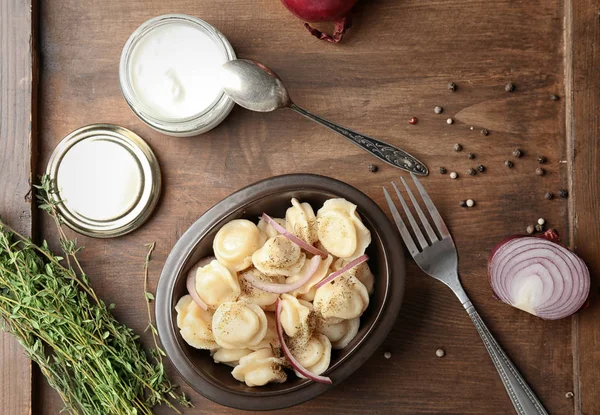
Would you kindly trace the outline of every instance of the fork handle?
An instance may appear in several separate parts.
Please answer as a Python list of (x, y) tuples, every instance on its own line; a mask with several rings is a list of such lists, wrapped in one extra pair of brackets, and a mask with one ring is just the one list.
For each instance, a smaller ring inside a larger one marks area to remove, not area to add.
[(470, 301), (468, 301), (463, 305), (471, 318), (498, 372), (510, 398), (514, 406), (516, 413), (520, 415), (549, 415), (524, 379), (490, 332)]

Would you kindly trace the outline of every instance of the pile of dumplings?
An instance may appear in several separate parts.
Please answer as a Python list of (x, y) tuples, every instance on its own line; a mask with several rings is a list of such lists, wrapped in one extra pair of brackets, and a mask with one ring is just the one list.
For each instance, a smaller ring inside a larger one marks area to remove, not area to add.
[[(209, 307), (205, 310), (195, 303), (190, 295), (183, 296), (176, 305), (177, 322), (182, 338), (193, 348), (209, 350), (215, 362), (231, 366), (233, 377), (251, 387), (264, 385), (270, 382), (284, 383), (287, 379), (285, 368), (290, 368), (278, 339), (275, 314), (276, 301), (280, 300), (280, 323), (284, 333), (285, 342), (294, 358), (306, 369), (316, 375), (324, 373), (329, 367), (332, 349), (344, 349), (357, 334), (360, 326), (360, 317), (369, 305), (369, 297), (374, 288), (374, 277), (366, 262), (350, 269), (332, 281), (318, 288), (317, 284), (330, 274), (362, 255), (371, 242), (370, 232), (363, 224), (354, 204), (344, 199), (328, 199), (316, 214), (310, 204), (293, 199), (284, 218), (273, 219), (290, 233), (327, 254), (309, 281), (298, 289), (282, 294), (267, 292), (256, 288), (245, 279), (248, 275), (265, 282), (283, 284), (296, 282), (309, 265), (312, 255), (280, 233), (262, 218), (257, 224), (245, 219), (231, 220), (218, 231), (213, 241), (214, 259), (201, 261), (194, 269), (197, 295)], [(299, 372), (295, 371), (297, 377), (304, 378)]]

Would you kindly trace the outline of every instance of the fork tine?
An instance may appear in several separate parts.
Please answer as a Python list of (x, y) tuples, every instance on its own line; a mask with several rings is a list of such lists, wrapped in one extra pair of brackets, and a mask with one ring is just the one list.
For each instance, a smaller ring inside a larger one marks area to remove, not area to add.
[(452, 238), (449, 231), (440, 214), (426, 191), (415, 175), (411, 173), (411, 176), (427, 208), (443, 239), (448, 238)]
[(437, 236), (423, 212), (419, 204), (415, 198), (413, 194), (403, 177), (400, 178), (405, 188), (422, 223), (432, 243), (439, 240), (438, 236)]
[(395, 183), (392, 180), (392, 186), (393, 186), (400, 201), (408, 219), (412, 227), (414, 233), (423, 249), (429, 246), (429, 245), (414, 218), (403, 197)]
[(384, 194), (389, 207), (403, 240), (410, 253), (413, 257), (420, 253), (412, 238), (401, 216), (387, 190), (384, 186), (383, 188)]

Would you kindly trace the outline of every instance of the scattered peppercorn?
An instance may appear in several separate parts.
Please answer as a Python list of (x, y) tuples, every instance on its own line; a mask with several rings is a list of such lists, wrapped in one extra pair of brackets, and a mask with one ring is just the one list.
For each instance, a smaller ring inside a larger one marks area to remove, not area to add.
[(457, 86), (454, 82), (450, 82), (448, 85), (448, 89), (453, 92), (455, 92), (457, 88)]
[(449, 124), (450, 125), (454, 123), (454, 120), (452, 118), (448, 118), (446, 121), (448, 125)]
[(467, 203), (466, 200), (460, 200), (459, 204), (461, 208), (462, 207), (466, 207)]
[(537, 167), (535, 171), (536, 175), (541, 176), (543, 176), (545, 174), (545, 170), (543, 168)]
[(474, 200), (470, 199), (469, 198), (466, 202), (467, 207), (473, 207), (475, 204)]
[(387, 351), (385, 352), (384, 353), (384, 358), (389, 359), (391, 358), (391, 352)]
[(565, 395), (566, 398), (569, 399), (573, 398), (574, 396), (573, 392), (567, 392)]
[(538, 232), (543, 232), (544, 228), (543, 225), (537, 224), (535, 226), (535, 230)]
[(508, 92), (513, 92), (515, 89), (514, 83), (510, 82), (505, 85), (505, 91)]
[(473, 131), (474, 129), (473, 125), (472, 127), (471, 125), (470, 130)]
[(447, 173), (447, 169), (444, 167), (440, 167), (439, 169), (439, 173), (441, 174), (445, 174)]
[(541, 164), (545, 164), (547, 162), (547, 158), (544, 156), (538, 156), (537, 159), (538, 163)]
[(369, 164), (368, 168), (370, 172), (374, 173), (378, 171), (378, 166), (373, 164)]
[(537, 222), (539, 225), (543, 226), (545, 223), (545, 219), (543, 218), (539, 218)]
[(552, 94), (550, 98), (553, 101), (557, 101), (561, 98), (558, 95), (554, 94)]
[(458, 152), (462, 150), (462, 145), (461, 145), (457, 143), (457, 144), (454, 145), (453, 148), (454, 151)]
[(554, 194), (551, 192), (546, 192), (544, 196), (546, 200), (550, 200), (554, 198)]
[(408, 122), (410, 123), (408, 124), (414, 125), (418, 123), (418, 119), (417, 117), (413, 117), (411, 118), (410, 118)]
[(489, 131), (486, 129), (482, 129), (481, 131), (481, 135), (486, 136), (490, 135), (489, 134)]
[(458, 174), (455, 172), (451, 172), (450, 174), (450, 178), (452, 179), (456, 179), (458, 178)]
[(506, 160), (504, 163), (506, 167), (511, 168), (515, 165), (509, 160)]
[(535, 229), (533, 225), (529, 225), (526, 230), (528, 234), (533, 234), (535, 230)]
[(476, 170), (472, 168), (470, 168), (467, 170), (467, 174), (472, 176), (475, 175), (476, 175)]
[(479, 165), (478, 164), (477, 169), (480, 172), (484, 172), (485, 170), (485, 166), (481, 165)]
[(434, 107), (434, 112), (437, 114), (441, 114), (443, 112), (443, 108), (441, 106), (438, 106)]
[(513, 156), (517, 158), (520, 158), (523, 154), (521, 150), (517, 148), (513, 152)]
[(467, 154), (468, 159), (474, 159), (475, 157), (476, 156), (472, 153), (468, 153), (468, 156)]
[(445, 351), (442, 349), (437, 349), (436, 352), (436, 356), (440, 358), (444, 357), (445, 355)]
[(558, 193), (559, 197), (563, 198), (567, 198), (568, 196), (568, 190), (564, 189), (560, 189)]

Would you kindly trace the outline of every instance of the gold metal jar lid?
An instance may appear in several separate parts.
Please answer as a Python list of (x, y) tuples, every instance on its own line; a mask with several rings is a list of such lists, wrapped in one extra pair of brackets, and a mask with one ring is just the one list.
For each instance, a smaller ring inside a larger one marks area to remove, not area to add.
[(93, 124), (81, 128), (67, 135), (57, 146), (50, 157), (46, 172), (56, 183), (58, 193), (54, 195), (60, 215), (68, 226), (77, 232), (91, 237), (108, 238), (123, 235), (136, 229), (147, 220), (156, 206), (160, 195), (161, 185), (161, 174), (158, 162), (153, 152), (143, 139), (128, 129), (113, 124)]

